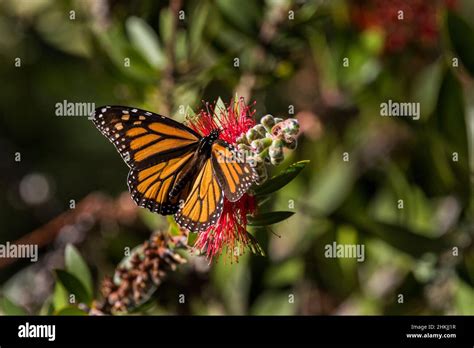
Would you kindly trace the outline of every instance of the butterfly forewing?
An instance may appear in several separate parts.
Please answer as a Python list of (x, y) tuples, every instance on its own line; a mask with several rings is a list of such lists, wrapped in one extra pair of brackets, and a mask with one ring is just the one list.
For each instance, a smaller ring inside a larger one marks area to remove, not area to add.
[(93, 119), (96, 126), (115, 146), (125, 161), (131, 169), (128, 176), (128, 186), (134, 200), (137, 204), (150, 210), (164, 215), (173, 214), (179, 209), (180, 201), (184, 201), (190, 188), (190, 183), (185, 185), (175, 196), (170, 197), (169, 193), (180, 177), (191, 166), (194, 153), (201, 137), (191, 129), (177, 122), (163, 116), (139, 109), (117, 106), (97, 108)]
[(119, 106), (106, 106), (108, 107), (97, 108), (93, 116), (93, 120), (96, 126), (115, 146), (125, 161), (130, 167), (139, 169), (149, 167), (161, 162), (177, 157), (185, 153), (194, 151), (197, 147), (201, 137), (191, 129), (182, 124), (171, 119), (154, 113), (138, 109)]

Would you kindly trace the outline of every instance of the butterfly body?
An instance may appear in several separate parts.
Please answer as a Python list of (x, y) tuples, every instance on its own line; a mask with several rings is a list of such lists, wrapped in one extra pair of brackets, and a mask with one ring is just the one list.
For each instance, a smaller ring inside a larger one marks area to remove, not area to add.
[(137, 204), (159, 214), (166, 215), (174, 214), (179, 225), (192, 231), (203, 231), (216, 222), (222, 212), (224, 197), (231, 201), (237, 201), (257, 178), (255, 170), (246, 162), (234, 161), (240, 156), (236, 148), (219, 138), (220, 133), (218, 129), (213, 130), (206, 136), (202, 136), (190, 128), (169, 118), (148, 111), (121, 106), (108, 106), (96, 109), (92, 119), (96, 126), (114, 145), (129, 167), (128, 186), (134, 200)]

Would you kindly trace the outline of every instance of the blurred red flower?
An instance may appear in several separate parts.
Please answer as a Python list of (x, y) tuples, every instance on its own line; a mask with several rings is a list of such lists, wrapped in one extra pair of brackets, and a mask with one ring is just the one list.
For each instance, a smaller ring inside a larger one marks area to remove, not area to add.
[(374, 28), (382, 31), (385, 36), (385, 53), (392, 53), (399, 52), (410, 46), (428, 48), (432, 48), (436, 47), (439, 37), (439, 12), (444, 8), (454, 9), (457, 5), (457, 0), (433, 0), (429, 1), (423, 0), (354, 0), (351, 5), (350, 9), (352, 21), (359, 30), (364, 30)]
[[(254, 197), (246, 193), (239, 200), (232, 202), (225, 198), (222, 213), (215, 226), (210, 226), (206, 231), (199, 233), (198, 238), (195, 244), (195, 248), (205, 252), (207, 256), (211, 261), (214, 256), (221, 254), (224, 249), (230, 255), (232, 259), (237, 259), (240, 254), (247, 248), (254, 250), (259, 249), (258, 245), (251, 235), (247, 231), (247, 215), (256, 213), (256, 202)], [(231, 144), (236, 145), (238, 138), (256, 124), (253, 118), (255, 111), (252, 107), (255, 103), (247, 105), (241, 97), (239, 100), (233, 100), (226, 106), (220, 102), (213, 105), (206, 103), (206, 108), (201, 110), (195, 117), (189, 120), (188, 125), (197, 132), (204, 136), (208, 135), (212, 131), (216, 129), (221, 130), (219, 138)]]

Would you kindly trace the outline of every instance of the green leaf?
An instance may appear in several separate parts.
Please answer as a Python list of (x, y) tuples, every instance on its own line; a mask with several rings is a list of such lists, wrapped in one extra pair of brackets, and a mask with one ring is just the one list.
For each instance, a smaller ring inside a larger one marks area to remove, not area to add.
[(454, 50), (469, 73), (474, 77), (474, 30), (464, 19), (452, 11), (448, 11), (446, 18), (446, 24), (451, 43)]
[(268, 180), (263, 184), (257, 187), (254, 191), (255, 196), (260, 196), (267, 195), (276, 191), (283, 187), (293, 180), (310, 161), (309, 160), (305, 160), (294, 163), (277, 175)]
[(153, 29), (142, 19), (137, 17), (130, 17), (126, 22), (126, 28), (131, 42), (134, 46), (150, 64), (152, 66), (158, 68), (165, 68), (166, 60), (157, 35)]
[(265, 292), (257, 298), (250, 309), (250, 314), (253, 315), (294, 315), (298, 306), (290, 302), (288, 294), (283, 292), (278, 292), (274, 290), (270, 290)]
[(68, 298), (68, 293), (64, 286), (58, 281), (57, 281), (54, 288), (53, 297), (52, 303), (54, 308), (56, 311), (61, 309), (69, 305)]
[(457, 281), (457, 285), (455, 289), (454, 300), (454, 304), (458, 315), (474, 315), (474, 289), (460, 279)]
[(202, 48), (202, 38), (205, 26), (208, 19), (209, 13), (209, 4), (206, 2), (198, 2), (195, 12), (191, 19), (190, 28), (190, 38), (191, 54), (193, 55), (199, 52), (200, 48)]
[[(444, 139), (442, 151), (445, 151), (445, 155), (454, 171), (457, 186), (456, 190), (466, 203), (470, 197), (470, 175), (468, 149), (468, 139), (465, 115), (465, 109), (463, 91), (461, 84), (450, 69), (446, 69), (446, 71), (442, 81), (435, 113), (432, 118), (431, 122), (441, 136), (437, 139)], [(452, 157), (456, 151), (459, 160), (453, 162)], [(442, 152), (435, 155), (442, 157)]]
[(313, 207), (313, 211), (321, 215), (328, 215), (335, 211), (347, 198), (350, 194), (357, 176), (356, 164), (357, 162), (357, 154), (352, 155), (351, 161), (345, 162), (340, 159), (343, 152), (341, 148), (336, 148), (331, 154), (328, 163), (314, 174), (314, 178), (311, 183), (307, 200), (307, 204)]
[(198, 233), (189, 233), (188, 236), (188, 242), (187, 240), (188, 246), (189, 246), (193, 247), (197, 239), (198, 235)]
[(91, 302), (92, 298), (85, 288), (81, 281), (77, 277), (66, 271), (62, 270), (56, 270), (55, 272), (58, 279), (65, 288), (69, 293), (75, 295), (77, 301), (87, 304)]
[(68, 306), (70, 307), (66, 307), (57, 312), (56, 315), (61, 316), (84, 316), (88, 314), (78, 308), (73, 306)]
[[(141, 82), (152, 83), (159, 75), (155, 68), (153, 68), (143, 55), (139, 51), (125, 36), (122, 29), (117, 27), (112, 27), (111, 29), (100, 33), (98, 36), (99, 42), (110, 60), (123, 76), (131, 77)], [(124, 66), (124, 58), (128, 58), (132, 64), (128, 67)]]
[(276, 212), (273, 212), (263, 213), (253, 217), (251, 216), (248, 217), (248, 225), (251, 226), (265, 226), (274, 224), (282, 221), (287, 219), (293, 215), (294, 215), (294, 212), (284, 211), (280, 211)]
[(72, 244), (68, 244), (65, 249), (65, 264), (66, 270), (79, 279), (84, 286), (88, 292), (91, 297), (93, 292), (92, 278), (88, 267), (86, 263), (82, 257), (79, 252)]
[(217, 7), (220, 11), (226, 18), (226, 20), (245, 33), (254, 36), (257, 30), (256, 23), (260, 18), (261, 14), (259, 7), (256, 2), (252, 1), (226, 0), (217, 0), (216, 3)]
[(174, 219), (175, 218), (171, 215), (166, 217), (169, 224), (168, 233), (172, 236), (177, 236), (181, 235), (180, 228), (179, 226)]
[(9, 315), (27, 315), (28, 313), (21, 307), (10, 300), (6, 297), (3, 297), (1, 301), (1, 307), (4, 314)]
[(304, 272), (304, 264), (301, 259), (290, 259), (288, 260), (277, 264), (269, 268), (265, 273), (264, 282), (266, 286), (273, 287), (282, 287), (294, 284), (303, 276)]
[(159, 25), (159, 33), (165, 47), (169, 42), (171, 40), (172, 34), (172, 16), (170, 11), (168, 7), (164, 7), (160, 12)]
[(427, 253), (437, 253), (446, 250), (449, 246), (449, 241), (444, 238), (432, 238), (423, 236), (415, 233), (407, 227), (370, 220), (360, 211), (350, 211), (333, 213), (335, 219), (350, 224), (362, 233), (374, 236), (382, 240), (393, 247), (410, 255), (418, 258)]

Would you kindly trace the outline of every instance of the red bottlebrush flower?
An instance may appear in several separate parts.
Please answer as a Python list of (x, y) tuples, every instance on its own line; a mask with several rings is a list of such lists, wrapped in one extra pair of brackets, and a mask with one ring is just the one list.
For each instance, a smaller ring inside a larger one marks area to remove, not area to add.
[[(211, 261), (214, 256), (220, 255), (225, 248), (228, 254), (230, 254), (232, 259), (237, 259), (240, 254), (248, 247), (255, 252), (261, 252), (260, 248), (255, 240), (246, 230), (248, 214), (254, 214), (256, 210), (256, 202), (254, 197), (248, 194), (244, 194), (238, 201), (232, 202), (224, 197), (224, 201), (223, 210), (219, 219), (215, 225), (211, 226), (205, 231), (200, 233), (194, 247), (205, 252), (207, 256)], [(236, 145), (238, 137), (245, 133), (256, 124), (253, 118), (255, 111), (252, 107), (255, 103), (251, 105), (246, 105), (242, 97), (238, 100), (232, 101), (229, 105), (224, 107), (218, 103), (214, 105), (210, 105), (206, 102), (206, 109), (201, 110), (196, 116), (188, 121), (188, 126), (203, 136), (206, 136), (214, 130), (219, 129), (220, 133), (219, 138), (231, 144)]]
[(256, 124), (252, 116), (256, 113), (252, 108), (255, 102), (251, 105), (246, 105), (242, 97), (237, 101), (233, 101), (225, 108), (216, 104), (213, 107), (206, 103), (206, 110), (201, 110), (197, 116), (189, 121), (189, 126), (203, 136), (209, 135), (213, 130), (220, 129), (221, 131), (219, 138), (231, 144), (235, 144), (238, 137)]
[[(435, 48), (439, 40), (440, 23), (438, 13), (442, 8), (455, 9), (457, 5), (457, 0), (435, 0), (431, 1), (417, 0), (354, 0), (351, 5), (351, 14), (352, 22), (361, 30), (376, 28), (383, 31), (385, 36), (385, 53), (392, 53), (401, 52), (409, 46), (427, 48)], [(400, 14), (404, 18), (399, 18)]]

